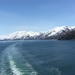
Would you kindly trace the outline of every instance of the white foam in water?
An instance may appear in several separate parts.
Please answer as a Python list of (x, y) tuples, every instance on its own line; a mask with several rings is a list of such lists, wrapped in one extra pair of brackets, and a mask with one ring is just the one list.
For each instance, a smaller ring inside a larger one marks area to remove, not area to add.
[(50, 73), (53, 75), (61, 75), (61, 71), (59, 71), (59, 69), (54, 67), (50, 69)]
[[(25, 75), (26, 74), (26, 75), (37, 75), (37, 73), (28, 62), (25, 62), (23, 63), (22, 59), (23, 60), (22, 56), (20, 54), (18, 51), (15, 46), (11, 46), (11, 47), (9, 47), (7, 50), (8, 51), (7, 53), (8, 54), (8, 60), (9, 60), (10, 67), (13, 74), (13, 75)], [(23, 66), (23, 68), (22, 67), (17, 66), (17, 64), (19, 64), (21, 62), (22, 64), (21, 65)], [(14, 59), (14, 57), (17, 57)], [(14, 52), (14, 50), (16, 51)], [(18, 59), (17, 61), (16, 59)], [(13, 50), (13, 49), (15, 49)], [(15, 56), (13, 57), (13, 56)], [(19, 61), (19, 60), (21, 60)], [(25, 68), (23, 69), (23, 68)], [(8, 50), (9, 49), (9, 50)], [(19, 55), (19, 56), (18, 55)]]
[(9, 60), (10, 58), (10, 63), (9, 61), (11, 69), (14, 75), (22, 75), (22, 74), (16, 66), (14, 62), (11, 58), (10, 56)]
[(3, 51), (1, 55), (3, 56), (1, 56), (1, 60), (0, 67), (1, 65), (0, 70), (0, 75), (37, 75), (37, 73), (33, 68), (31, 65), (32, 64), (29, 64), (27, 60), (23, 58), (18, 49), (17, 49), (15, 44), (13, 45), (12, 45), (8, 47)]

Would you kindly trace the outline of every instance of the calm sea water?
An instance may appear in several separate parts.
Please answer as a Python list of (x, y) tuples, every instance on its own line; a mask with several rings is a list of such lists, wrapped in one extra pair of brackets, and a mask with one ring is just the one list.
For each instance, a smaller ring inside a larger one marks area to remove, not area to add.
[(0, 75), (75, 75), (75, 41), (71, 40), (73, 41), (65, 41), (49, 40), (27, 40), (25, 41), (14, 41), (8, 42), (10, 41), (4, 42), (0, 42)]

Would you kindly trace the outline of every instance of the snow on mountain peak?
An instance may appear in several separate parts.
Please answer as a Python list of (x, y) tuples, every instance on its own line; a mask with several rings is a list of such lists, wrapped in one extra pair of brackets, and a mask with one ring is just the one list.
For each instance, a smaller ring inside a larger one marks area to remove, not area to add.
[(75, 26), (72, 26), (71, 29), (75, 29)]
[(25, 31), (20, 31), (14, 32), (6, 36), (0, 36), (0, 40), (8, 39), (6, 40), (11, 39), (9, 40), (18, 39), (34, 39), (38, 38), (36, 39), (43, 38), (44, 38), (52, 36), (59, 36), (57, 35), (61, 36), (59, 35), (67, 32), (73, 29), (75, 29), (75, 26), (71, 27), (66, 26), (62, 26), (60, 27), (55, 27), (55, 28), (51, 30), (45, 31), (38, 33), (40, 32), (27, 31), (23, 30)]
[[(71, 30), (71, 27), (68, 27), (68, 26), (55, 27), (55, 28), (47, 32), (49, 34), (48, 36), (53, 36), (53, 35), (57, 35), (59, 33), (59, 34), (62, 33), (62, 31), (67, 31), (67, 30)], [(49, 33), (50, 33), (50, 34)]]
[(9, 40), (11, 37), (12, 39), (15, 38), (22, 38), (22, 37), (26, 38), (27, 36), (32, 37), (39, 35), (39, 33), (38, 32), (28, 31), (28, 32), (24, 30), (25, 31), (19, 31), (9, 34), (8, 36)]
[(60, 32), (59, 31), (67, 29), (68, 28), (69, 29), (71, 28), (66, 26), (62, 26), (60, 27), (56, 27), (50, 31)]

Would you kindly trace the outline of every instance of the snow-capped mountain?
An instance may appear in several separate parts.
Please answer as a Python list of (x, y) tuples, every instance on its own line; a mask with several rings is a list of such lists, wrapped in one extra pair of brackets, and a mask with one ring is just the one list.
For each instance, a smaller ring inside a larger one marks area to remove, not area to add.
[(6, 36), (0, 36), (0, 40), (15, 40), (20, 39), (18, 40), (27, 39), (57, 39), (63, 35), (64, 34), (65, 34), (70, 31), (74, 29), (75, 29), (75, 25), (74, 27), (62, 26), (60, 27), (55, 27), (54, 29), (42, 32), (37, 33), (39, 32), (28, 31), (30, 32), (24, 31), (18, 31), (10, 34)]
[(46, 32), (44, 36), (45, 36), (46, 39), (57, 39), (62, 35), (67, 33), (65, 32), (68, 32), (72, 30), (73, 29), (75, 28), (73, 27), (62, 26), (60, 27), (56, 27), (53, 29)]
[(2, 36), (1, 35), (0, 40), (15, 40), (20, 39), (18, 40), (25, 39), (34, 39), (40, 34), (38, 32), (34, 32), (30, 31), (29, 32), (25, 31), (16, 31), (18, 32), (14, 32), (6, 36)]

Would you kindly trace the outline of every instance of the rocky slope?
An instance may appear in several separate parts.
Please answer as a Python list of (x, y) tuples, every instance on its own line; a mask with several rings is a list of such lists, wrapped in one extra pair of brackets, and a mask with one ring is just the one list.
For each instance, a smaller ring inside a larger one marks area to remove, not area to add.
[(75, 30), (75, 27), (61, 26), (62, 27), (57, 27), (51, 30), (50, 30), (43, 32), (38, 32), (40, 33), (31, 31), (28, 32), (26, 31), (18, 31), (10, 34), (6, 36), (0, 36), (0, 40), (24, 40), (37, 39), (56, 39), (60, 38), (60, 37), (68, 32), (73, 31), (71, 30)]
[(65, 34), (64, 34), (59, 38), (57, 39), (60, 40), (75, 40), (75, 29), (73, 29), (73, 30), (68, 32)]

